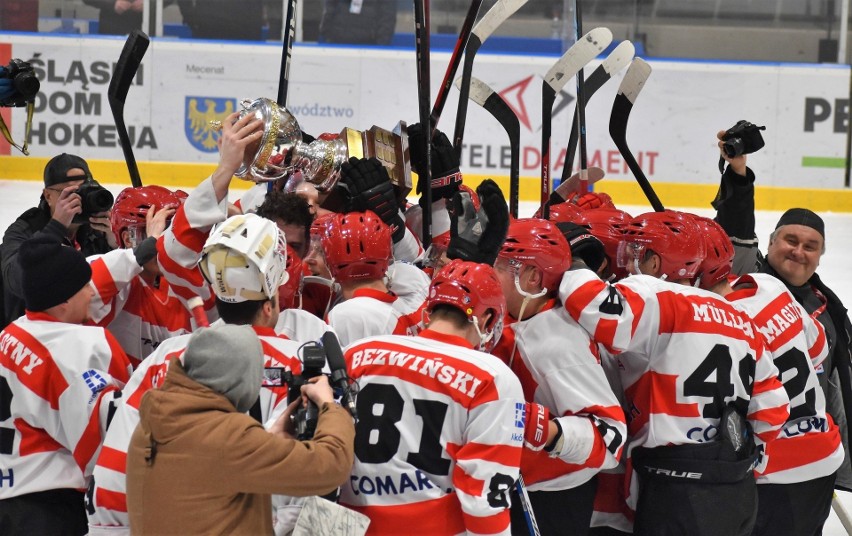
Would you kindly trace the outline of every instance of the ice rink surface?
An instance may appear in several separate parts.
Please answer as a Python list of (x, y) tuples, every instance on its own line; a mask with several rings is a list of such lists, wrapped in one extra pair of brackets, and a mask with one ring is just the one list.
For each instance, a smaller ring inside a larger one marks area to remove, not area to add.
[[(852, 239), (852, 214), (840, 213), (821, 213), (825, 222), (827, 250), (817, 271), (825, 283), (836, 292), (847, 307), (852, 307)], [(0, 180), (0, 228), (4, 231), (22, 213), (29, 208), (37, 205), (42, 186), (41, 182)], [(765, 247), (769, 236), (782, 212), (763, 211), (756, 214), (756, 232), (761, 244), (761, 250), (765, 252)], [(834, 511), (832, 512), (824, 530), (824, 536), (842, 536), (847, 534)], [(852, 493), (838, 492), (841, 504), (852, 516)], [(521, 202), (520, 207), (520, 216), (530, 216), (537, 207), (535, 203)], [(652, 210), (649, 206), (618, 206), (631, 214), (635, 215)], [(687, 209), (692, 212), (711, 217), (715, 214), (707, 201), (707, 209)], [(105, 184), (115, 195), (128, 185), (117, 185)], [(244, 190), (233, 190), (231, 201), (238, 199)], [(605, 182), (599, 185), (601, 190), (605, 191)]]

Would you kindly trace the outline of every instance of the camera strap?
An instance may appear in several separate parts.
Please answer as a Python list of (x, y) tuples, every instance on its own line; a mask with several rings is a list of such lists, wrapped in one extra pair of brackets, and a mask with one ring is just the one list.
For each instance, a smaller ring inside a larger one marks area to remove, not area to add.
[(25, 129), (25, 134), (23, 146), (18, 146), (13, 140), (11, 133), (1, 115), (0, 116), (0, 131), (8, 142), (11, 145), (22, 152), (25, 156), (29, 156), (28, 145), (28, 141), (30, 137), (31, 128), (34, 109), (34, 101), (27, 101), (27, 117)]
[(720, 173), (724, 174), (724, 171), (725, 161), (724, 157), (720, 156), (718, 165)]

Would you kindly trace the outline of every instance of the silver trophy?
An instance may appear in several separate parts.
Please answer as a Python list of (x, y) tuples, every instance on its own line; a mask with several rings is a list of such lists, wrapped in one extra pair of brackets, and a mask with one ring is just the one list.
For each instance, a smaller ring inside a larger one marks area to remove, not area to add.
[(273, 181), (291, 176), (297, 171), (321, 193), (329, 193), (338, 181), (342, 164), (350, 158), (375, 157), (385, 166), (399, 196), (404, 199), (411, 190), (412, 184), (407, 129), (407, 123), (400, 121), (392, 132), (375, 126), (365, 132), (346, 127), (337, 135), (324, 135), (310, 143), (302, 143), (302, 133), (297, 121), (289, 111), (270, 99), (260, 98), (253, 101), (246, 99), (241, 102), (241, 117), (251, 113), (263, 122), (263, 137), (247, 147), (244, 161), (235, 175), (241, 178), (258, 182)]

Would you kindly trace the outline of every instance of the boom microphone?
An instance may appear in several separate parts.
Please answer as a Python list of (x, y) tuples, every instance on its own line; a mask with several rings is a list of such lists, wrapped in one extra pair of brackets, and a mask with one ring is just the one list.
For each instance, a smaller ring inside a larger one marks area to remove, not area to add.
[(333, 387), (341, 389), (343, 393), (342, 403), (348, 410), (357, 423), (357, 412), (354, 398), (351, 388), (343, 353), (336, 335), (332, 332), (326, 331), (321, 338), (321, 341), (326, 354), (327, 363), (331, 372), (330, 378), (330, 382)]

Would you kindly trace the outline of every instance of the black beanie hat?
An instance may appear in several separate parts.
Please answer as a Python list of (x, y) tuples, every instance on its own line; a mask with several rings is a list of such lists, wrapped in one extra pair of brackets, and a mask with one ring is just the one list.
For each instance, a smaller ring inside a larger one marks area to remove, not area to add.
[(801, 225), (809, 227), (815, 230), (825, 239), (824, 228), (824, 222), (818, 215), (809, 209), (801, 208), (793, 208), (786, 211), (779, 220), (776, 226), (777, 229), (785, 225)]
[(91, 280), (92, 270), (84, 255), (72, 247), (63, 245), (54, 238), (47, 236), (38, 236), (23, 242), (19, 250), (18, 261), (22, 269), (23, 294), (27, 310), (36, 312), (43, 311), (66, 301), (82, 289)]
[(86, 177), (91, 177), (91, 173), (86, 161), (80, 157), (72, 154), (63, 153), (54, 157), (49, 161), (44, 170), (44, 185), (47, 187), (57, 184), (67, 182), (74, 179), (67, 176), (68, 171), (75, 168), (79, 168), (84, 170)]

